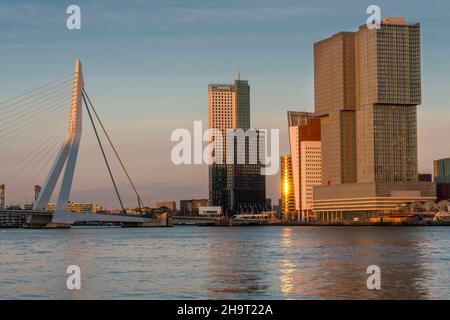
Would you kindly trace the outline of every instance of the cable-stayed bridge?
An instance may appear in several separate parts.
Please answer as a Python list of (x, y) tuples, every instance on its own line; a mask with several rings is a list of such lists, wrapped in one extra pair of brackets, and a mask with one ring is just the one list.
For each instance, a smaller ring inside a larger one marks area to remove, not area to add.
[[(127, 226), (166, 226), (170, 224), (167, 214), (145, 214), (145, 207), (141, 198), (98, 114), (85, 90), (82, 65), (77, 59), (74, 73), (44, 85), (0, 104), (0, 213), (27, 215), (26, 227), (67, 227), (79, 222), (120, 222)], [(83, 105), (87, 112), (113, 187), (114, 193), (120, 206), (120, 214), (69, 212), (68, 207), (81, 140), (83, 119)], [(103, 133), (137, 199), (137, 214), (127, 214), (113, 172), (100, 136)], [(5, 190), (19, 198), (32, 189), (28, 181), (38, 181), (42, 188), (36, 185), (34, 201), (27, 209), (16, 206), (5, 207)], [(52, 197), (56, 199), (55, 208), (51, 214), (48, 209)], [(61, 129), (66, 131), (65, 137), (60, 136)], [(67, 111), (70, 115), (67, 129)]]

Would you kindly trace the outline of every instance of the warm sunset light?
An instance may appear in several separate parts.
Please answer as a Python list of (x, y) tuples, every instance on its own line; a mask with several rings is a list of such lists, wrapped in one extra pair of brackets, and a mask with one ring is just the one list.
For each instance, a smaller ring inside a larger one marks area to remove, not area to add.
[[(87, 317), (95, 314), (145, 312), (146, 318), (183, 319), (287, 319), (330, 311), (336, 316), (366, 316), (352, 305), (367, 303), (361, 309), (381, 319), (387, 315), (385, 300), (450, 300), (450, 290), (450, 0), (380, 0), (374, 3), (351, 0), (196, 0), (60, 1), (0, 0), (0, 198), (0, 306), (4, 316), (28, 311), (33, 319), (39, 314), (66, 316), (42, 300), (63, 300), (73, 318)], [(421, 309), (430, 319), (441, 304), (410, 302), (392, 306), (402, 319)], [(72, 307), (73, 300), (111, 300), (98, 308)], [(1, 300), (39, 300), (39, 306), (23, 306)], [(320, 300), (313, 304), (297, 300)], [(136, 304), (128, 300), (147, 300)]]

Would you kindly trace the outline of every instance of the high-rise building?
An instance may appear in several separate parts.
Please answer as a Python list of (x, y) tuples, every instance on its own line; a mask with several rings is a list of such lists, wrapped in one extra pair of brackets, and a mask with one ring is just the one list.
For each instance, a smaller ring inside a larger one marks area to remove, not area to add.
[(446, 158), (444, 159), (434, 160), (434, 180), (436, 184), (436, 193), (438, 201), (445, 200), (450, 200), (450, 158)]
[(434, 185), (429, 182), (418, 182), (417, 139), (417, 107), (421, 102), (420, 24), (407, 23), (403, 18), (384, 18), (379, 29), (368, 29), (366, 25), (361, 26), (356, 32), (342, 32), (314, 44), (315, 74), (315, 99), (316, 115), (321, 118), (322, 163), (322, 186), (315, 188), (314, 195), (314, 210), (327, 219), (348, 219), (359, 218), (368, 219), (381, 213), (396, 212), (402, 202), (434, 200)]
[[(264, 132), (254, 130), (255, 139), (249, 135), (245, 136), (243, 146), (239, 146), (239, 140), (235, 135), (233, 143), (234, 150), (227, 150), (228, 142), (227, 131), (233, 130), (237, 133), (239, 128), (245, 132), (250, 129), (250, 88), (247, 81), (243, 80), (239, 77), (233, 84), (209, 84), (208, 89), (208, 128), (221, 131), (222, 137), (222, 146), (216, 146), (215, 152), (222, 152), (222, 163), (215, 163), (209, 166), (209, 197), (211, 206), (221, 206), (225, 214), (260, 212), (266, 209), (266, 183), (265, 176), (261, 175), (262, 166), (258, 154), (264, 140)], [(257, 160), (255, 164), (249, 159), (256, 155)]]
[(281, 212), (285, 219), (289, 219), (290, 215), (295, 213), (295, 205), (294, 190), (292, 170), (291, 156), (287, 155), (282, 155), (280, 163), (281, 165), (281, 170), (280, 174), (281, 178), (280, 184), (281, 206)]
[(380, 30), (370, 30), (365, 26), (360, 28), (355, 35), (356, 62), (355, 74), (357, 109), (357, 165), (358, 182), (394, 182), (417, 181), (418, 166), (417, 155), (417, 105), (421, 104), (421, 72), (420, 49), (420, 24), (409, 24), (402, 18), (387, 18), (383, 20)]
[(322, 162), (322, 180), (327, 184), (336, 184), (356, 182), (357, 177), (356, 162), (356, 111), (355, 72), (355, 34), (351, 32), (342, 32), (314, 44), (314, 65), (315, 115), (321, 118)]
[(305, 112), (298, 112), (288, 111), (288, 119), (291, 160), (294, 192), (295, 212), (297, 215), (297, 220), (305, 220), (311, 214), (313, 206), (313, 187), (321, 185), (322, 179), (321, 129), (320, 119), (311, 113)]

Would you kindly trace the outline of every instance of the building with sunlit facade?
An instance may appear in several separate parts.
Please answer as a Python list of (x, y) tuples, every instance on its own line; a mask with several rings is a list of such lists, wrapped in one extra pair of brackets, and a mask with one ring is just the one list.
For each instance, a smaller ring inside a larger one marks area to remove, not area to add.
[(399, 208), (405, 203), (430, 201), (435, 199), (435, 187), (433, 182), (418, 182), (417, 138), (417, 107), (421, 102), (420, 24), (406, 22), (403, 18), (384, 18), (379, 29), (369, 29), (364, 24), (355, 32), (341, 32), (314, 44), (315, 104), (315, 115), (321, 118), (322, 132), (322, 186), (314, 188), (314, 209), (321, 219), (329, 221), (358, 219), (367, 220), (377, 217), (381, 214), (398, 212)]
[(288, 111), (288, 120), (291, 164), (292, 170), (294, 193), (294, 212), (296, 215), (296, 220), (308, 220), (313, 214), (312, 210), (313, 200), (313, 188), (321, 184), (322, 180), (321, 161), (322, 163), (321, 146), (321, 126), (320, 119), (313, 114), (308, 112), (302, 112)]
[(295, 214), (295, 205), (294, 190), (293, 181), (292, 168), (291, 157), (288, 155), (282, 155), (280, 163), (281, 167), (280, 196), (281, 194), (281, 212), (286, 220), (290, 219), (290, 215)]
[[(103, 209), (101, 205), (99, 204), (92, 203), (72, 202), (68, 202), (66, 206), (67, 211), (71, 212), (80, 213), (94, 213), (101, 212)], [(52, 203), (49, 203), (46, 210), (50, 212), (54, 212), (56, 209), (56, 204)]]
[[(259, 158), (254, 164), (250, 160), (253, 155), (258, 155), (260, 149), (264, 147), (265, 132), (258, 130), (253, 130), (256, 140), (249, 136), (244, 137), (244, 142), (240, 146), (238, 136), (240, 129), (248, 134), (250, 127), (250, 87), (247, 80), (240, 80), (240, 73), (233, 84), (208, 84), (208, 128), (218, 130), (222, 135), (222, 144), (215, 145), (215, 151), (222, 155), (222, 163), (214, 163), (209, 166), (209, 205), (222, 207), (222, 212), (227, 215), (243, 213), (257, 213), (267, 210), (266, 199), (266, 178), (261, 173), (262, 164)], [(236, 135), (232, 137), (233, 143), (227, 134), (229, 130), (234, 131)], [(227, 150), (232, 145), (235, 150)]]
[(156, 208), (160, 208), (165, 207), (172, 211), (176, 211), (177, 209), (176, 205), (176, 201), (168, 200), (160, 200), (156, 202)]

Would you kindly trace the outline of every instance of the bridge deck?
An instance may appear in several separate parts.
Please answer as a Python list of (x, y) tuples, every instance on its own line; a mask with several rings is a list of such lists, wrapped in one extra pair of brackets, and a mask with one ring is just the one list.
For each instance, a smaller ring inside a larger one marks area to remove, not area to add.
[[(118, 214), (92, 213), (64, 213), (63, 215), (59, 214), (58, 217), (62, 218), (61, 223), (65, 223), (72, 224), (76, 222), (118, 222), (141, 223), (146, 223), (155, 222), (155, 219), (148, 217), (134, 216), (130, 215)], [(0, 210), (0, 214), (25, 215), (32, 219), (33, 217), (47, 218), (51, 221), (54, 216), (53, 213), (37, 211), (29, 210)]]
[(4, 210), (0, 210), (0, 214), (19, 214), (24, 215), (22, 214), (33, 215), (52, 215), (52, 214), (47, 212), (43, 212), (28, 210), (6, 210), (2, 209)]

